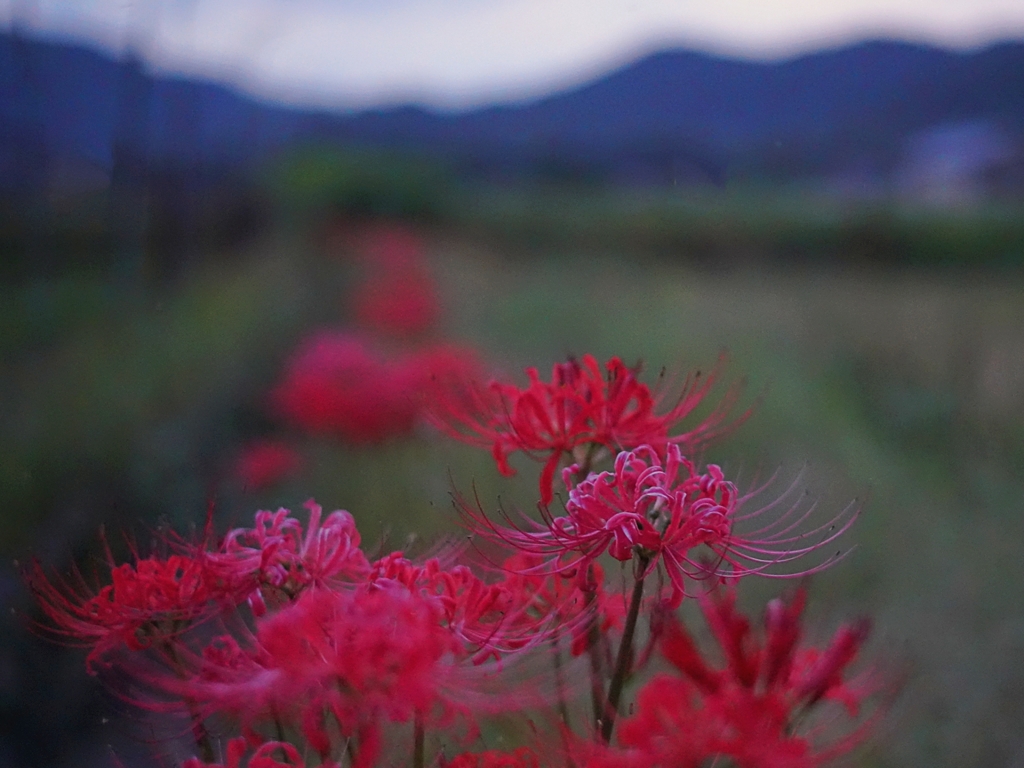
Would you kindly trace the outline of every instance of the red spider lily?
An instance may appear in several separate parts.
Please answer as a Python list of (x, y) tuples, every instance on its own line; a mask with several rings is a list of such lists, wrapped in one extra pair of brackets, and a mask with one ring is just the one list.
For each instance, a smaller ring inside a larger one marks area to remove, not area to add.
[(411, 433), (419, 411), (418, 391), (404, 368), (378, 354), (366, 340), (356, 334), (323, 332), (307, 340), (299, 349), (286, 368), (284, 379), (271, 396), (279, 413), (297, 426), (315, 432), (331, 434), (351, 443), (372, 443)]
[(464, 382), (479, 377), (482, 367), (478, 354), (473, 348), (447, 343), (421, 347), (402, 358), (400, 362), (403, 377), (410, 382), (409, 386), (418, 393), (420, 407), (430, 407), (434, 402), (441, 401), (460, 396)]
[[(292, 743), (273, 741), (260, 744), (245, 764), (246, 768), (306, 768), (306, 763)], [(238, 737), (228, 742), (224, 763), (206, 763), (194, 757), (185, 761), (182, 768), (243, 768), (243, 760), (250, 747), (246, 738)], [(319, 768), (340, 768), (339, 763), (332, 761), (318, 762)], [(279, 752), (285, 759), (279, 760), (274, 754)]]
[(530, 748), (522, 747), (511, 753), (493, 750), (480, 753), (463, 753), (446, 762), (442, 762), (442, 768), (539, 768), (539, 761), (537, 756)]
[(111, 583), (93, 592), (76, 570), (73, 582), (47, 575), (40, 563), (34, 560), (27, 575), (28, 583), (50, 624), (41, 628), (55, 636), (91, 648), (86, 665), (93, 672), (95, 662), (120, 648), (139, 650), (173, 639), (190, 625), (217, 612), (219, 603), (229, 599), (230, 591), (210, 569), (204, 558), (175, 555), (165, 558), (137, 558), (134, 564), (127, 563), (115, 566), (108, 550), (107, 555), (111, 570)]
[(255, 514), (255, 528), (240, 528), (230, 531), (217, 551), (204, 554), (208, 567), (227, 582), (238, 585), (245, 594), (239, 601), (248, 600), (256, 615), (262, 615), (266, 609), (263, 590), (269, 586), (293, 597), (310, 586), (322, 586), (332, 583), (350, 583), (363, 579), (369, 572), (369, 563), (359, 547), (361, 539), (352, 516), (345, 510), (336, 510), (322, 520), (322, 506), (309, 499), (304, 506), (310, 511), (309, 520), (304, 531), (302, 523), (283, 507), (275, 512), (261, 511)]
[(507, 559), (502, 567), (507, 573), (505, 583), (523, 597), (518, 600), (536, 617), (550, 617), (561, 630), (558, 636), (568, 631), (572, 638), (570, 653), (577, 657), (586, 651), (589, 643), (588, 631), (596, 609), (598, 626), (602, 633), (621, 623), (613, 600), (609, 600), (603, 588), (604, 574), (599, 564), (594, 563), (586, 579), (568, 578), (559, 573), (544, 572), (546, 565), (543, 558), (521, 552)]
[(502, 567), (506, 574), (505, 583), (529, 596), (532, 609), (539, 615), (550, 615), (553, 611), (559, 618), (560, 622), (569, 622), (583, 610), (582, 604), (588, 601), (588, 592), (602, 593), (603, 571), (596, 563), (589, 582), (584, 589), (578, 580), (566, 578), (560, 574), (547, 572), (544, 559), (524, 552), (519, 552), (505, 560)]
[(728, 428), (724, 421), (737, 400), (738, 390), (734, 387), (704, 421), (685, 433), (671, 435), (671, 431), (701, 403), (719, 376), (721, 365), (715, 367), (706, 378), (697, 373), (687, 378), (674, 404), (661, 414), (655, 412), (664, 400), (637, 378), (637, 370), (627, 367), (617, 356), (606, 362), (604, 374), (594, 357), (586, 354), (582, 359), (554, 365), (550, 382), (542, 381), (535, 367), (526, 369), (530, 384), (525, 388), (495, 381), (487, 389), (465, 382), (461, 391), (433, 403), (432, 420), (449, 435), (470, 443), (491, 448), (499, 470), (506, 475), (515, 474), (507, 459), (516, 450), (545, 462), (540, 479), (540, 502), (546, 506), (552, 501), (554, 473), (563, 457), (574, 457), (583, 467), (584, 475), (600, 450), (618, 451), (647, 444), (662, 450), (669, 442), (683, 445), (689, 451), (721, 435)]
[(202, 658), (187, 661), (195, 670), (183, 680), (180, 675), (147, 680), (152, 686), (189, 702), (202, 718), (219, 712), (238, 718), (245, 729), (272, 722), (300, 729), (308, 742), (325, 760), (340, 747), (336, 737), (358, 737), (360, 747), (356, 766), (373, 766), (380, 748), (380, 729), (385, 722), (406, 722), (415, 717), (442, 721), (469, 706), (473, 698), (458, 686), (465, 682), (454, 663), (457, 650), (453, 636), (442, 626), (438, 604), (419, 597), (396, 585), (344, 592), (315, 589), (304, 592), (294, 603), (259, 622), (251, 648), (244, 648), (231, 636), (220, 637), (205, 649)]
[(868, 633), (866, 622), (842, 627), (825, 651), (800, 648), (800, 618), (806, 598), (801, 588), (790, 602), (772, 600), (766, 614), (764, 642), (751, 636), (749, 621), (736, 611), (734, 593), (705, 595), (701, 600), (702, 610), (726, 660), (721, 669), (707, 663), (687, 631), (673, 619), (667, 622), (661, 638), (665, 657), (680, 675), (659, 675), (640, 691), (635, 715), (622, 723), (618, 738), (623, 750), (609, 750), (592, 761), (593, 766), (651, 766), (697, 768), (716, 756), (727, 756), (742, 768), (814, 768), (853, 748), (862, 740), (875, 717), (826, 745), (827, 737), (821, 724), (801, 736), (795, 730), (810, 709), (826, 698), (841, 702), (849, 718), (856, 718), (863, 700), (878, 689), (859, 680), (851, 683), (843, 678)]
[(237, 719), (245, 730), (273, 724), (300, 731), (310, 746), (326, 760), (353, 736), (359, 745), (353, 766), (372, 766), (380, 751), (383, 725), (415, 719), (422, 727), (446, 725), (458, 715), (471, 725), (476, 714), (499, 711), (540, 701), (520, 693), (483, 694), (478, 687), (499, 671), (497, 666), (479, 667), (462, 665), (463, 654), (457, 638), (446, 628), (439, 599), (414, 593), (395, 581), (380, 580), (375, 584), (344, 592), (316, 589), (305, 591), (294, 603), (257, 623), (256, 634), (243, 645), (230, 635), (220, 636), (205, 648), (201, 657), (182, 655), (177, 674), (139, 676), (143, 683), (172, 697), (171, 703), (137, 702), (156, 710), (180, 709), (183, 701), (197, 721), (219, 712)]
[(246, 446), (235, 462), (234, 473), (249, 491), (260, 490), (276, 483), (299, 468), (301, 461), (299, 454), (293, 449), (279, 442), (268, 440), (262, 440)]
[(395, 582), (423, 597), (437, 601), (443, 612), (445, 625), (459, 641), (463, 650), (477, 665), (491, 658), (497, 660), (509, 654), (522, 652), (573, 627), (569, 614), (560, 612), (558, 606), (543, 603), (523, 579), (509, 573), (502, 581), (487, 584), (463, 564), (443, 569), (436, 557), (419, 566), (412, 563), (398, 551), (374, 563), (370, 583)]
[(355, 297), (354, 312), (358, 323), (365, 328), (376, 333), (403, 338), (423, 335), (435, 326), (440, 316), (440, 306), (436, 287), (422, 264), (417, 261), (398, 265), (389, 265), (378, 269), (359, 289)]
[[(803, 526), (814, 510), (813, 503), (805, 509), (800, 500), (775, 514), (796, 486), (792, 487), (777, 500), (756, 511), (741, 514), (741, 507), (759, 492), (741, 495), (714, 464), (701, 474), (674, 443), (666, 446), (664, 460), (651, 445), (617, 454), (613, 471), (592, 474), (576, 483), (579, 467), (575, 465), (562, 470), (568, 494), (564, 516), (553, 516), (542, 506), (540, 522), (522, 515), (517, 521), (506, 515), (507, 525), (497, 525), (478, 507), (456, 499), (471, 529), (487, 538), (500, 541), (518, 551), (541, 558), (541, 565), (531, 567), (533, 572), (585, 573), (587, 566), (606, 552), (622, 562), (640, 554), (648, 573), (661, 563), (673, 587), (671, 602), (676, 606), (685, 594), (685, 580), (711, 576), (736, 577), (752, 573), (779, 576), (805, 575), (827, 566), (825, 562), (796, 574), (768, 573), (769, 567), (785, 563), (831, 544), (852, 525), (857, 513), (851, 506), (823, 524), (804, 530)], [(756, 531), (740, 533), (735, 523), (771, 515), (775, 517)], [(699, 558), (701, 550), (714, 556), (710, 562)]]

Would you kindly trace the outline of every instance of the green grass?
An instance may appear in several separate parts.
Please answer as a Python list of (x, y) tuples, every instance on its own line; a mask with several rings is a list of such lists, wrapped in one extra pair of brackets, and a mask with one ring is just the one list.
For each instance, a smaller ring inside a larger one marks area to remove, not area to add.
[[(304, 274), (301, 259), (254, 254), (243, 265), (205, 269), (185, 285), (164, 295), (143, 297), (122, 288), (118, 303), (105, 305), (102, 316), (51, 332), (47, 325), (37, 326), (38, 314), (6, 327), (4, 338), (10, 348), (20, 343), (21, 351), (4, 367), (2, 387), (6, 407), (0, 417), (3, 512), (7, 535), (2, 546), (10, 554), (25, 546), (25, 532), (56, 518), (64, 491), (98, 478), (108, 478), (99, 485), (128, 488), (129, 514), (138, 514), (140, 508), (180, 518), (183, 511), (171, 500), (182, 484), (204, 494), (196, 469), (198, 442), (215, 446), (224, 440), (232, 411), (255, 383), (273, 376), (272, 355), (284, 355), (304, 324), (316, 316), (316, 280)], [(81, 299), (65, 290), (69, 314)], [(104, 290), (117, 290), (117, 282), (104, 284)], [(25, 326), (35, 330), (27, 344)]]
[(779, 189), (737, 184), (723, 189), (638, 190), (547, 187), (514, 188), (469, 187), (448, 207), (455, 224), (510, 243), (531, 246), (559, 243), (571, 248), (641, 250), (714, 266), (734, 266), (767, 258), (809, 263), (870, 264), (934, 268), (1019, 267), (1024, 263), (1024, 218), (1020, 201), (992, 201), (959, 209), (935, 208), (896, 199), (863, 200), (849, 199), (798, 187)]

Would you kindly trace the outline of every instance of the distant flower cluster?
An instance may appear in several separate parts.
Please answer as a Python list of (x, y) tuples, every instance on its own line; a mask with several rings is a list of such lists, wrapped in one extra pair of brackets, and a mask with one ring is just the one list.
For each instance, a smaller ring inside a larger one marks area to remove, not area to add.
[(367, 232), (357, 250), (366, 271), (366, 278), (354, 298), (354, 314), (358, 325), (372, 333), (401, 339), (412, 339), (426, 335), (435, 329), (441, 317), (441, 308), (437, 290), (424, 260), (423, 245), (419, 237), (411, 231), (392, 226), (375, 228)]
[[(481, 364), (475, 350), (438, 339), (441, 306), (436, 284), (430, 276), (421, 239), (414, 231), (395, 225), (376, 225), (362, 232), (353, 246), (358, 276), (351, 299), (351, 322), (346, 327), (317, 331), (302, 341), (288, 359), (281, 377), (269, 398), (269, 413), (282, 424), (300, 432), (331, 437), (346, 445), (364, 446), (410, 436), (424, 415), (427, 394), (441, 391), (448, 382), (478, 377)], [(248, 444), (236, 459), (233, 475), (249, 490), (268, 488), (301, 468), (300, 453), (282, 438), (270, 437)]]
[[(804, 642), (805, 585), (767, 603), (760, 632), (738, 607), (738, 586), (746, 577), (806, 575), (835, 562), (835, 543), (857, 519), (853, 506), (822, 520), (792, 487), (768, 503), (756, 504), (768, 485), (744, 492), (718, 465), (699, 466), (691, 451), (738, 424), (735, 389), (694, 420), (720, 371), (688, 379), (675, 393), (653, 391), (617, 357), (601, 364), (589, 356), (555, 366), (548, 382), (530, 368), (525, 388), (508, 382), (483, 383), (457, 353), (436, 369), (422, 361), (450, 354), (433, 348), (390, 360), (376, 359), (345, 337), (319, 336), (296, 356), (278, 404), (297, 422), (365, 437), (408, 427), (415, 411), (384, 405), (391, 395), (378, 373), (387, 365), (396, 388), (402, 371), (426, 397), (416, 402), (444, 432), (490, 450), (498, 470), (509, 475), (511, 453), (521, 453), (539, 462), (538, 515), (488, 510), (456, 493), (456, 505), (472, 544), (443, 546), (422, 560), (400, 552), (365, 552), (353, 516), (309, 502), (303, 519), (286, 509), (256, 512), (253, 524), (215, 538), (211, 519), (201, 540), (167, 539), (167, 554), (118, 563), (108, 555), (109, 580), (91, 589), (80, 575), (60, 579), (36, 563), (27, 572), (48, 631), (88, 648), (87, 665), (140, 707), (186, 721), (195, 752), (183, 768), (366, 768), (389, 765), (448, 768), (703, 768), (727, 764), (745, 768), (816, 768), (856, 748), (884, 713), (889, 684), (873, 666), (852, 672), (870, 631), (866, 619), (843, 624), (824, 646)], [(488, 721), (523, 716), (522, 742), (505, 751), (487, 748)], [(676, 608), (689, 599), (698, 603), (715, 647), (705, 647), (682, 622)], [(362, 417), (345, 409), (347, 396), (373, 404)], [(282, 461), (268, 449), (266, 464)]]
[(348, 332), (323, 332), (306, 340), (291, 359), (282, 382), (272, 395), (275, 409), (292, 424), (310, 432), (328, 434), (352, 444), (373, 443), (410, 433), (424, 409), (424, 397), (437, 383), (473, 370), (476, 359), (470, 351), (452, 346), (437, 345), (404, 353), (386, 356), (371, 346), (364, 337)]

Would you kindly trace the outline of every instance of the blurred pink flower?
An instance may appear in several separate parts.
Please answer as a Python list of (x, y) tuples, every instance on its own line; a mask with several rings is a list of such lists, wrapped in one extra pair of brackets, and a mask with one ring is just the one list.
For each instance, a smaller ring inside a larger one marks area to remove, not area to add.
[(364, 233), (362, 242), (357, 245), (357, 253), (363, 262), (366, 274), (363, 282), (356, 290), (354, 300), (354, 314), (357, 322), (366, 329), (375, 333), (400, 338), (420, 336), (430, 331), (437, 323), (441, 311), (437, 287), (428, 270), (421, 238), (411, 230), (393, 224), (374, 227)]
[(234, 474), (244, 485), (246, 491), (257, 491), (274, 484), (297, 470), (301, 464), (301, 457), (295, 450), (282, 443), (270, 440), (261, 440), (247, 445), (237, 458), (234, 467)]
[(477, 351), (470, 347), (452, 343), (441, 343), (422, 347), (401, 357), (401, 366), (405, 371), (404, 375), (420, 394), (422, 405), (428, 405), (434, 398), (455, 396), (466, 380), (481, 375), (483, 366)]
[(283, 380), (273, 392), (272, 399), (278, 411), (296, 426), (315, 432), (332, 434), (350, 443), (373, 443), (409, 433), (413, 428), (419, 408), (417, 394), (410, 377), (403, 367), (385, 359), (360, 335), (343, 332), (321, 332), (311, 337), (301, 345), (287, 365)]
[(393, 268), (371, 276), (357, 291), (354, 300), (354, 316), (361, 326), (376, 333), (401, 338), (421, 336), (431, 330), (436, 324), (440, 316), (440, 307), (436, 286), (424, 268), (420, 266), (409, 265), (399, 268)]
[(851, 681), (845, 676), (869, 631), (866, 621), (841, 627), (826, 650), (800, 647), (800, 619), (806, 596), (801, 588), (790, 601), (772, 600), (767, 609), (763, 642), (752, 635), (749, 620), (735, 610), (735, 593), (721, 592), (703, 596), (700, 605), (726, 663), (722, 668), (707, 662), (686, 629), (674, 619), (668, 619), (662, 634), (663, 653), (679, 674), (659, 674), (639, 692), (635, 715), (623, 721), (619, 733), (620, 749), (597, 750), (595, 758), (587, 763), (595, 768), (644, 768), (651, 767), (698, 768), (717, 756), (727, 757), (743, 768), (817, 768), (860, 744), (877, 715), (830, 739), (819, 726), (802, 735), (796, 729), (806, 712), (827, 698), (841, 704), (848, 718), (855, 722), (865, 699), (877, 692), (879, 687), (861, 677)]
[(275, 721), (300, 730), (313, 749), (325, 758), (339, 748), (338, 738), (358, 737), (359, 750), (355, 765), (364, 768), (374, 765), (381, 746), (381, 727), (387, 722), (408, 722), (414, 718), (439, 723), (468, 708), (454, 661), (457, 654), (454, 637), (442, 625), (438, 602), (422, 598), (397, 585), (383, 585), (350, 591), (307, 590), (293, 603), (259, 622), (251, 645), (244, 646), (228, 634), (217, 638), (204, 649), (202, 657), (189, 662), (194, 669), (189, 675), (154, 677), (150, 684), (190, 703), (200, 718), (220, 712), (239, 719), (244, 729)]
[(426, 404), (440, 398), (456, 398), (460, 386), (467, 378), (479, 375), (481, 365), (474, 349), (453, 344), (428, 346), (406, 354), (389, 358), (378, 352), (366, 338), (354, 333), (324, 331), (313, 336), (301, 345), (287, 366), (283, 380), (270, 396), (278, 411), (294, 424), (314, 432), (331, 434), (351, 443), (374, 443), (411, 433)]

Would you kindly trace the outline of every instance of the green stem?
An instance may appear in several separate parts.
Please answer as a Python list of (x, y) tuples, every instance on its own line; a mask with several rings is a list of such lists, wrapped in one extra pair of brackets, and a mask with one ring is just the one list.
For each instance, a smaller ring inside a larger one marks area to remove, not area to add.
[[(604, 699), (604, 690), (602, 669), (599, 618), (599, 607), (596, 603), (597, 593), (595, 588), (587, 593), (587, 611), (589, 615), (589, 625), (587, 631), (587, 650), (590, 663), (591, 693), (595, 731), (601, 731)], [(588, 577), (593, 578), (592, 565)]]
[[(595, 604), (597, 593), (596, 588), (588, 592), (586, 610), (591, 614), (587, 631), (587, 651), (590, 663), (591, 694), (595, 731), (601, 731), (604, 698), (603, 673), (600, 652), (599, 606)], [(589, 474), (597, 444), (591, 443), (588, 447), (583, 460), (578, 463), (578, 468), (574, 475), (574, 480), (577, 484), (586, 479)], [(589, 564), (587, 576), (588, 583), (593, 585), (594, 581), (593, 565)], [(570, 453), (570, 460), (576, 459)]]
[(563, 673), (559, 639), (556, 635), (552, 642), (553, 646), (553, 660), (555, 676), (556, 689), (558, 701), (558, 712), (563, 725), (566, 730), (571, 730), (568, 708), (566, 703), (564, 675)]
[(211, 738), (207, 729), (195, 710), (193, 704), (190, 700), (188, 703), (190, 714), (193, 718), (193, 725), (192, 727), (193, 737), (200, 751), (204, 761), (211, 763), (214, 761), (215, 757)]
[(285, 734), (282, 722), (275, 710), (272, 720), (275, 731), (275, 739), (280, 742), (286, 742)]
[(607, 744), (611, 739), (622, 691), (625, 681), (629, 674), (632, 651), (632, 643), (635, 632), (644, 587), (644, 575), (648, 562), (647, 557), (637, 556), (637, 574), (628, 610), (622, 639), (619, 649), (612, 678), (609, 687), (607, 706), (601, 727), (601, 739)]
[(414, 768), (424, 768), (425, 764), (425, 731), (423, 721), (418, 713), (414, 719), (414, 745), (413, 764)]

